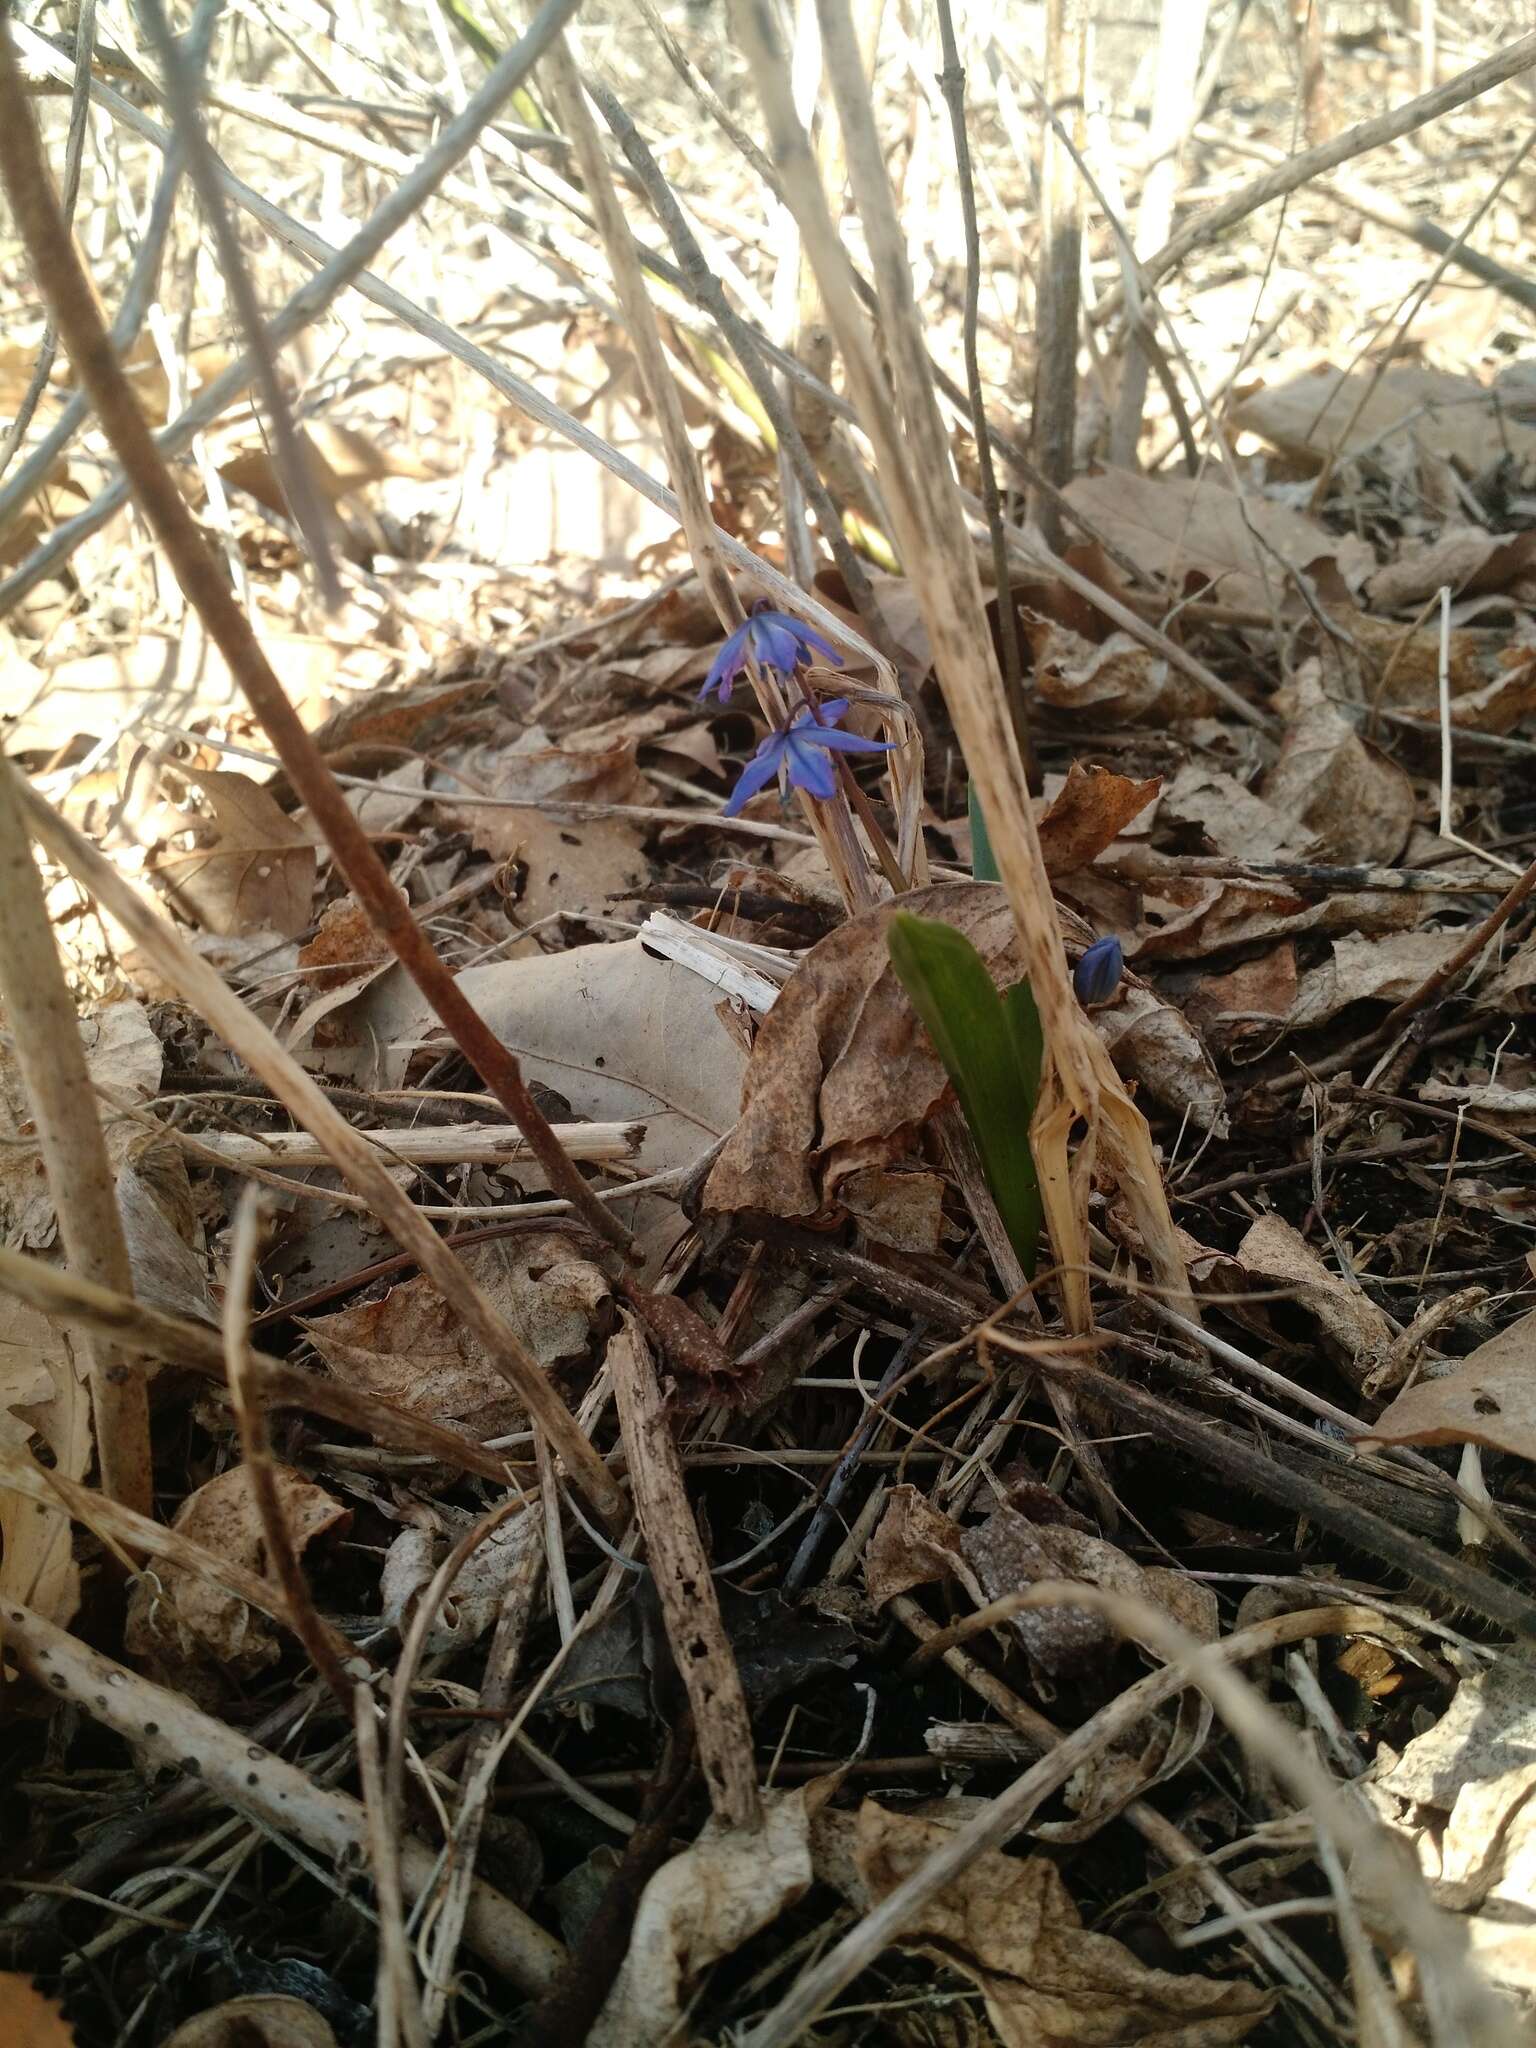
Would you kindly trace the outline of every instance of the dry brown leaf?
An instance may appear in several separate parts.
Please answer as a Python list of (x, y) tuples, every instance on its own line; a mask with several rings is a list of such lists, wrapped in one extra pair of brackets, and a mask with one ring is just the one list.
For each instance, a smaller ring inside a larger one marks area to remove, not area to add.
[(350, 895), (335, 900), (326, 907), (310, 940), (299, 951), (299, 966), (309, 983), (318, 990), (330, 991), (353, 980), (359, 972), (375, 964), (388, 950), (366, 913)]
[(336, 2037), (329, 2023), (317, 2010), (295, 1998), (270, 1993), (235, 1998), (186, 2020), (163, 2044), (161, 2048), (335, 2048)]
[[(85, 1359), (77, 1356), (68, 1333), (51, 1325), (43, 1315), (10, 1295), (0, 1298), (0, 1442), (17, 1449), (28, 1449), (36, 1437), (48, 1447), (53, 1467), (72, 1479), (83, 1480), (91, 1464), (93, 1438)], [(0, 1595), (16, 1596), (62, 1626), (71, 1621), (79, 1605), (79, 1572), (74, 1560), (70, 1519), (0, 1486)]]
[(649, 878), (640, 832), (621, 817), (562, 822), (535, 808), (489, 809), (468, 804), (449, 813), (450, 822), (469, 834), (474, 844), (498, 860), (513, 863), (508, 898), (518, 922), (529, 926), (558, 912), (573, 917), (613, 917), (616, 907), (610, 899), (634, 892)]
[(1505, 1014), (1514, 1009), (1527, 1011), (1536, 1006), (1536, 938), (1528, 938), (1516, 948), (1477, 993), (1476, 1006)]
[[(274, 1662), (280, 1654), (279, 1634), (270, 1619), (195, 1571), (167, 1560), (134, 1581), (125, 1622), (125, 1644), (134, 1655), (149, 1658), (160, 1673), (195, 1697), (208, 1695), (210, 1664), (235, 1677), (249, 1677)], [(269, 1568), (264, 1535), (244, 1465), (236, 1465), (197, 1489), (182, 1503), (171, 1526), (191, 1540), (256, 1574), (267, 1576)], [(317, 1536), (350, 1522), (352, 1512), (291, 1468), (274, 1466), (274, 1474), (286, 1526), (295, 1551), (302, 1553)]]
[[(297, 428), (297, 438), (314, 483), (321, 496), (332, 505), (390, 476), (403, 476), (423, 481), (433, 479), (436, 473), (407, 452), (401, 443), (387, 453), (357, 428), (317, 418)], [(291, 517), (288, 498), (269, 449), (263, 443), (232, 452), (219, 462), (219, 473), (226, 483), (253, 496), (264, 507), (285, 519)]]
[(41, 1992), (28, 1976), (0, 1970), (0, 2039), (10, 2048), (75, 2048), (75, 2034), (72, 2026), (64, 2017), (57, 2001)]
[(1269, 1213), (1253, 1223), (1237, 1248), (1237, 1257), (1252, 1279), (1280, 1286), (1317, 1321), (1328, 1347), (1353, 1385), (1363, 1386), (1396, 1335), (1386, 1316), (1365, 1294), (1331, 1270), (1287, 1221)]
[(1405, 542), (1394, 560), (1375, 573), (1364, 587), (1372, 607), (1382, 612), (1419, 607), (1446, 585), (1459, 597), (1506, 589), (1536, 566), (1536, 533), (1495, 534), (1471, 526), (1446, 526), (1432, 539)]
[[(637, 767), (638, 740), (633, 730), (607, 731), (600, 727), (570, 733), (557, 742), (542, 727), (532, 726), (521, 732), (510, 746), (498, 744), (490, 755), (476, 755), (471, 768), (476, 784), (501, 800), (530, 805), (549, 800), (620, 803), (647, 802), (652, 791)], [(444, 757), (449, 765), (457, 765), (451, 754)]]
[(1143, 885), (1144, 926), (1125, 946), (1127, 957), (1137, 962), (1201, 958), (1214, 952), (1310, 931), (1378, 933), (1415, 926), (1424, 913), (1424, 899), (1404, 892), (1329, 893), (1309, 899), (1284, 884), (1159, 875)]
[(1312, 836), (1307, 832), (1295, 835), (1294, 821), (1232, 777), (1199, 761), (1186, 761), (1163, 793), (1159, 816), (1168, 823), (1198, 828), (1204, 842), (1194, 850), (1256, 861), (1299, 856)]
[[(306, 1322), (305, 1329), (336, 1377), (414, 1412), (465, 1425), (481, 1436), (504, 1433), (523, 1421), (523, 1412), (498, 1367), (424, 1276), (394, 1286), (381, 1298)], [(608, 1279), (566, 1238), (552, 1231), (491, 1242), (465, 1252), (464, 1263), (501, 1317), (545, 1369), (586, 1355), (610, 1296)]]
[(1221, 1138), (1229, 1134), (1225, 1089), (1198, 1034), (1183, 1012), (1140, 981), (1126, 979), (1116, 1002), (1093, 1013), (1096, 1027), (1121, 1073), (1135, 1077), (1157, 1101), (1182, 1116), (1187, 1114), (1194, 1128)]
[(1339, 560), (1346, 577), (1375, 563), (1368, 549), (1332, 534), (1305, 515), (1250, 491), (1241, 498), (1216, 478), (1149, 477), (1120, 469), (1074, 479), (1066, 492), (1073, 505), (1142, 569), (1168, 583), (1179, 595), (1195, 589), (1216, 602), (1261, 612), (1282, 607), (1293, 596), (1286, 569), (1302, 570), (1320, 559)]
[(265, 930), (292, 937), (309, 926), (316, 873), (316, 848), (300, 826), (280, 809), (270, 794), (247, 776), (233, 772), (181, 769), (207, 799), (213, 818), (203, 843), (189, 852), (163, 855), (152, 868), (179, 909), (209, 932), (238, 935)]
[(1054, 877), (1067, 875), (1093, 861), (1157, 795), (1162, 785), (1158, 777), (1139, 782), (1094, 765), (1086, 768), (1074, 760), (1069, 769), (1066, 781), (1037, 825), (1046, 871)]
[[(1057, 1865), (1042, 1857), (1015, 1857), (994, 1850), (977, 1857), (961, 1876), (924, 1904), (896, 1941), (965, 1974), (983, 1992), (989, 2021), (1005, 2048), (1132, 2048), (1140, 2042), (1163, 2048), (1216, 2048), (1243, 2040), (1272, 2007), (1272, 1996), (1253, 1985), (1151, 1969), (1113, 1937), (1086, 1931)], [(817, 1873), (864, 1913), (951, 1840), (954, 1829), (935, 1819), (896, 1814), (866, 1800), (855, 1819), (837, 1812), (822, 1815), (813, 1833)]]
[(1423, 1101), (1461, 1106), (1482, 1117), (1495, 1118), (1516, 1134), (1536, 1128), (1536, 1087), (1493, 1082), (1481, 1083), (1454, 1083), (1430, 1080), (1421, 1084), (1419, 1091)]
[(1034, 688), (1043, 701), (1062, 711), (1107, 720), (1154, 720), (1171, 724), (1210, 714), (1218, 707), (1213, 694), (1126, 633), (1118, 631), (1101, 640), (1091, 639), (1056, 621), (1031, 612), (1023, 612), (1021, 619), (1034, 664)]
[(880, 1522), (864, 1553), (864, 1569), (867, 1592), (877, 1607), (916, 1586), (952, 1576), (961, 1564), (960, 1526), (940, 1511), (913, 1485), (903, 1484), (893, 1487)]
[(1536, 430), (1521, 421), (1498, 395), (1465, 376), (1409, 365), (1390, 368), (1377, 380), (1375, 371), (1366, 365), (1344, 373), (1325, 362), (1287, 384), (1251, 393), (1234, 408), (1234, 424), (1264, 437), (1293, 460), (1317, 469), (1332, 454), (1352, 455), (1379, 448), (1387, 455), (1396, 441), (1475, 475), (1512, 453), (1522, 465), (1536, 461)]
[(1234, 1052), (1249, 1045), (1268, 1048), (1291, 1015), (1298, 985), (1294, 946), (1288, 941), (1238, 965), (1226, 974), (1206, 976), (1185, 1000), (1185, 1011), (1208, 1043), (1218, 1052)]
[(1311, 858), (1328, 862), (1390, 864), (1400, 856), (1414, 822), (1416, 803), (1412, 783), (1402, 768), (1362, 740), (1347, 717), (1324, 696), (1317, 664), (1309, 662), (1298, 674), (1292, 689), (1295, 709), (1275, 765), (1266, 778), (1261, 793), (1272, 809), (1291, 821), (1294, 837), (1305, 841)]
[[(918, 1130), (947, 1097), (948, 1077), (890, 962), (885, 929), (896, 905), (883, 905), (853, 918), (807, 952), (762, 1023), (748, 1064), (740, 1118), (706, 1183), (706, 1207), (796, 1217), (834, 1213), (841, 1206), (840, 1183), (848, 1173), (894, 1164), (911, 1150)], [(1120, 1040), (1127, 1072), (1171, 1105), (1209, 1119), (1221, 1116), (1222, 1090), (1191, 1027), (1151, 992), (1130, 983), (1123, 1003), (1096, 1019), (1108, 1044)], [(911, 892), (899, 901), (901, 910), (950, 922), (969, 937), (995, 980), (1004, 988), (1022, 977), (1024, 966), (1006, 896), (997, 884), (957, 883)]]
[(1371, 1443), (1414, 1445), (1469, 1442), (1536, 1461), (1536, 1311), (1531, 1311), (1478, 1347), (1444, 1376), (1422, 1379), (1395, 1398), (1362, 1436)]
[(1456, 952), (1464, 942), (1464, 932), (1409, 932), (1371, 938), (1346, 934), (1334, 942), (1329, 958), (1301, 977), (1287, 1022), (1292, 1029), (1311, 1029), (1327, 1021), (1353, 1002), (1368, 1000), (1398, 1002), (1412, 993)]
[(736, 1832), (709, 1823), (695, 1844), (663, 1865), (646, 1886), (635, 1919), (622, 1968), (607, 2001), (587, 2039), (588, 2048), (667, 2048), (684, 2037), (684, 2015), (704, 1972), (772, 1922), (808, 1890), (813, 1877), (809, 1838), (811, 1812), (829, 1795), (831, 1781), (765, 1797), (762, 1829)]
[[(1353, 671), (1345, 667), (1340, 647), (1330, 640), (1323, 643), (1322, 664), (1328, 676), (1339, 675), (1339, 693), (1350, 698), (1363, 693), (1368, 702), (1438, 722), (1441, 651), (1438, 625), (1401, 624), (1336, 604), (1327, 608), (1356, 658)], [(1536, 656), (1525, 638), (1455, 627), (1444, 652), (1451, 722), (1457, 730), (1506, 733), (1536, 706)]]

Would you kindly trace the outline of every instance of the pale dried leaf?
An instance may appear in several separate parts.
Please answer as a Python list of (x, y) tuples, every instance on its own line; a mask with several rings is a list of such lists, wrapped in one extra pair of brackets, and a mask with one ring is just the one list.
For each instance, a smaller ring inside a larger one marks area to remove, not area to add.
[(1054, 620), (1025, 612), (1022, 621), (1033, 659), (1035, 690), (1043, 701), (1064, 712), (1125, 721), (1150, 720), (1173, 724), (1205, 715), (1217, 707), (1213, 694), (1125, 632), (1115, 631), (1102, 640), (1091, 639)]
[(1405, 542), (1392, 562), (1376, 572), (1368, 581), (1365, 591), (1373, 607), (1382, 611), (1417, 608), (1447, 585), (1457, 597), (1503, 590), (1525, 575), (1536, 562), (1536, 533), (1496, 534), (1468, 526), (1446, 526), (1432, 539)]
[[(1252, 1985), (1151, 1969), (1111, 1936), (1087, 1932), (1056, 1864), (1042, 1857), (1017, 1857), (994, 1851), (978, 1856), (962, 1875), (925, 1903), (897, 1936), (897, 1943), (959, 1970), (981, 1989), (992, 2028), (1006, 2048), (1128, 2048), (1139, 2042), (1163, 2048), (1216, 2048), (1243, 2040), (1271, 2008), (1272, 1996)], [(935, 1819), (896, 1814), (865, 1800), (855, 1820), (843, 1814), (823, 1814), (813, 1836), (818, 1876), (841, 1888), (858, 1910), (867, 1911), (949, 1842), (954, 1829)]]
[[(503, 1373), (427, 1278), (420, 1277), (395, 1285), (383, 1296), (307, 1322), (305, 1329), (331, 1371), (347, 1383), (419, 1414), (465, 1424), (480, 1436), (505, 1433), (525, 1419)], [(465, 1252), (464, 1263), (499, 1315), (545, 1369), (585, 1356), (611, 1295), (608, 1280), (568, 1239), (553, 1231), (499, 1240)]]
[(232, 1999), (185, 2022), (162, 2044), (162, 2048), (335, 2048), (336, 2036), (328, 2021), (315, 2009), (296, 1998), (273, 1994), (258, 1994)]
[(613, 917), (619, 907), (610, 899), (632, 893), (648, 880), (640, 833), (622, 817), (563, 822), (535, 808), (491, 809), (470, 804), (449, 813), (451, 822), (469, 834), (474, 844), (498, 860), (512, 863), (508, 899), (520, 924), (531, 925), (558, 912), (574, 917)]
[(162, 856), (153, 869), (176, 904), (192, 921), (219, 935), (241, 935), (267, 930), (292, 937), (309, 925), (316, 872), (316, 848), (300, 826), (279, 808), (272, 796), (249, 777), (234, 772), (180, 770), (206, 797), (213, 819), (202, 843), (190, 852)]
[(1160, 814), (1168, 822), (1197, 827), (1205, 840), (1201, 850), (1256, 861), (1302, 857), (1312, 835), (1304, 831), (1297, 837), (1294, 820), (1232, 777), (1197, 760), (1186, 761), (1163, 793)]
[[(77, 1356), (70, 1334), (12, 1295), (0, 1296), (0, 1441), (23, 1450), (37, 1437), (48, 1447), (53, 1467), (71, 1479), (84, 1479), (90, 1465), (93, 1441), (85, 1358)], [(72, 1618), (79, 1605), (79, 1574), (73, 1558), (71, 1519), (0, 1486), (0, 1594), (19, 1598), (62, 1626)]]
[[(232, 1676), (249, 1677), (275, 1661), (280, 1652), (278, 1633), (270, 1619), (196, 1571), (168, 1560), (134, 1581), (125, 1624), (125, 1643), (133, 1655), (147, 1657), (185, 1689), (205, 1690), (205, 1668), (210, 1662)], [(269, 1571), (265, 1539), (245, 1467), (237, 1464), (200, 1487), (183, 1502), (171, 1526), (189, 1539), (262, 1577)], [(316, 1537), (350, 1521), (352, 1512), (291, 1468), (273, 1467), (285, 1524), (294, 1550), (301, 1554)]]
[(761, 1830), (725, 1830), (710, 1822), (695, 1844), (662, 1866), (644, 1890), (618, 1979), (587, 2040), (589, 2048), (665, 2048), (679, 2039), (689, 2001), (707, 1969), (767, 1926), (806, 1892), (813, 1876), (809, 1839), (810, 1813), (827, 1795), (823, 1788), (812, 1786), (766, 1797)]
[(1329, 957), (1301, 977), (1288, 1021), (1292, 1029), (1316, 1028), (1353, 1002), (1368, 1000), (1398, 1002), (1412, 993), (1460, 948), (1465, 934), (1449, 932), (1411, 932), (1372, 938), (1346, 934), (1335, 941)]
[(1068, 500), (1141, 568), (1182, 594), (1193, 588), (1222, 604), (1263, 612), (1282, 606), (1293, 594), (1286, 569), (1302, 570), (1320, 559), (1358, 558), (1358, 544), (1344, 542), (1304, 514), (1250, 492), (1240, 497), (1217, 478), (1152, 477), (1121, 470), (1108, 470), (1078, 478), (1068, 486)]
[(1331, 1270), (1288, 1221), (1273, 1213), (1255, 1220), (1237, 1248), (1237, 1256), (1252, 1279), (1283, 1287), (1316, 1321), (1329, 1348), (1353, 1384), (1363, 1386), (1396, 1335), (1384, 1313), (1357, 1288)]
[(1523, 464), (1536, 461), (1536, 430), (1522, 422), (1499, 396), (1466, 376), (1409, 365), (1393, 366), (1378, 378), (1374, 367), (1363, 365), (1343, 373), (1326, 362), (1286, 384), (1253, 392), (1234, 408), (1234, 424), (1264, 437), (1293, 460), (1318, 468), (1332, 454), (1352, 455), (1379, 448), (1388, 453), (1394, 440), (1474, 474), (1512, 454)]
[(1470, 1442), (1536, 1461), (1536, 1310), (1526, 1313), (1439, 1377), (1424, 1377), (1396, 1397), (1362, 1435), (1367, 1442), (1412, 1445)]

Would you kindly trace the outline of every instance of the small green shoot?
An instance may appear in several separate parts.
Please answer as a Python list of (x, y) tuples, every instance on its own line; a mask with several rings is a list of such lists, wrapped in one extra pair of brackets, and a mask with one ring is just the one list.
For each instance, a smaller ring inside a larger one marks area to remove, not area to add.
[[(888, 947), (894, 967), (932, 1039), (957, 1094), (1001, 1218), (1026, 1277), (1034, 1277), (1043, 1208), (1028, 1134), (1040, 1086), (1044, 1039), (1037, 1010), (1027, 979), (1000, 995), (977, 949), (963, 933), (947, 923), (898, 911), (888, 926)], [(973, 840), (979, 812), (972, 806)]]

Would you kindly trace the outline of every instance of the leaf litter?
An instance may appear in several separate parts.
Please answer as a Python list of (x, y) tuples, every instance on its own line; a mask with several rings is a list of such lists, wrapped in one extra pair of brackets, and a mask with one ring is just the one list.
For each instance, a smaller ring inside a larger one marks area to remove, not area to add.
[[(80, 1320), (0, 1294), (0, 1441), (35, 1477), (0, 1489), (0, 1593), (74, 1633), (148, 1722), (156, 1682), (195, 1707), (198, 1744), (288, 1749), (319, 1798), (329, 1773), (437, 1870), (422, 1926), (454, 1929), (429, 1978), (377, 1983), (376, 1894), (294, 1822), (306, 1863), (196, 1786), (148, 1778), (84, 1689), (51, 1726), (29, 1651), (6, 1661), (18, 1892), (0, 1990), (46, 2040), (177, 2042), (351, 2043), (419, 1997), (431, 2031), (526, 2026), (528, 2039), (1105, 2043), (1467, 2039), (1398, 1896), (1342, 1898), (1325, 1813), (1191, 1684), (1097, 1747), (1083, 1735), (1165, 1657), (1069, 1594), (1090, 1587), (1218, 1649), (1239, 1629), (1348, 1602), (1377, 1620), (1273, 1640), (1244, 1669), (1410, 1863), (1500, 1997), (1534, 1999), (1530, 1623), (1512, 1624), (1534, 1529), (1532, 904), (1499, 905), (1532, 851), (1529, 757), (1536, 740), (1536, 500), (1528, 306), (1508, 292), (1474, 345), (1419, 340), (1360, 356), (1412, 282), (1397, 232), (1318, 190), (1285, 245), (1321, 283), (1245, 356), (1223, 247), (1203, 245), (1159, 289), (1225, 428), (1197, 476), (1160, 457), (1180, 436), (1158, 381), (1130, 459), (1084, 393), (1059, 555), (1021, 524), (1014, 594), (1032, 721), (1038, 839), (1072, 958), (1113, 937), (1128, 970), (1090, 1025), (1148, 1122), (1198, 1304), (1164, 1298), (1103, 1135), (1074, 1123), (1064, 1157), (1085, 1204), (1093, 1328), (1073, 1326), (1052, 1252), (1019, 1298), (940, 1063), (889, 965), (887, 897), (845, 914), (834, 857), (767, 791), (731, 827), (720, 807), (766, 729), (750, 698), (697, 703), (722, 635), (672, 526), (432, 353), (361, 354), (362, 326), (310, 361), (303, 434), (349, 570), (341, 608), (317, 603), (262, 420), (230, 409), (181, 473), (354, 816), (553, 1123), (634, 1129), (576, 1169), (635, 1241), (629, 1265), (534, 1161), (476, 1143), (507, 1116), (384, 943), (201, 630), (172, 611), (121, 519), (75, 537), (69, 566), (27, 567), (85, 502), (102, 440), (0, 531), (0, 564), (29, 576), (0, 619), (7, 754), (175, 921), (385, 1160), (642, 1511), (607, 1527), (482, 1342), (328, 1166), (283, 1156), (291, 1119), (103, 910), (49, 864), (49, 906), (75, 985), (141, 1313), (121, 1369), (150, 1377), (162, 1552), (77, 1494), (97, 1469)], [(861, 770), (875, 826), (928, 861), (901, 905), (965, 931), (1004, 990), (1028, 958), (1002, 886), (963, 878), (974, 837), (918, 584), (899, 570), (860, 439), (806, 419), (866, 548), (894, 675), (844, 649), (853, 730), (877, 737), (898, 687), (928, 750), (918, 812)], [(657, 427), (594, 249), (562, 224), (557, 257), (506, 214), (518, 362), (602, 441), (653, 449)], [(670, 339), (719, 529), (776, 570), (784, 559), (776, 462), (743, 392), (680, 305)], [(797, 1986), (1042, 1755), (1079, 1736), (1086, 1751), (1023, 1831), (915, 1901), (801, 2034), (784, 2032)], [(236, 1198), (251, 1177), (267, 1191), (252, 1296), (258, 1348), (324, 1378), (325, 1412), (273, 1403), (264, 1451), (206, 1367), (232, 1284)], [(377, 1702), (382, 1774), (311, 1672), (250, 1478), (265, 1457), (303, 1587)], [(68, 1281), (39, 1135), (0, 1043), (0, 1237)], [(658, 52), (599, 54), (709, 165), (713, 231), (735, 237), (762, 197)], [(403, 135), (438, 111), (387, 8), (375, 24), (405, 69), (308, 28), (358, 118)], [(177, 343), (131, 353), (157, 423), (230, 363), (217, 284)], [(1024, 437), (1033, 305), (998, 265), (1010, 317), (984, 339), (989, 405)], [(1414, 89), (1401, 25), (1328, 43), (1329, 68), (1381, 105)], [(397, 286), (429, 255), (452, 329), (483, 322), (470, 244), (416, 240), (402, 237)], [(490, 129), (485, 176), (537, 179), (570, 223), (567, 148), (519, 157)], [(968, 76), (1006, 128), (1019, 56), (996, 48)], [(822, 562), (805, 595), (863, 631), (845, 571)], [(997, 156), (989, 189), (1034, 234), (1029, 181)], [(714, 1762), (726, 1729), (751, 1810), (723, 1813)], [(1117, 110), (1105, 127), (1140, 192), (1146, 132)], [(931, 345), (959, 363), (959, 315), (935, 287)], [(1237, 70), (1289, 65), (1266, 18)], [(1091, 211), (1088, 262), (1119, 279), (1111, 229)], [(211, 1934), (192, 1928), (179, 1866), (211, 1892)], [(6, 350), (0, 392), (19, 407), (35, 358)], [(210, 1575), (210, 1554), (271, 1592), (261, 1607)], [(691, 19), (677, 48), (715, 65), (724, 45)], [(1203, 129), (1179, 175), (1231, 168)], [(298, 144), (300, 213), (330, 188)], [(1453, 145), (1489, 118), (1482, 101), (1444, 117)], [(729, 263), (767, 284), (756, 233)]]

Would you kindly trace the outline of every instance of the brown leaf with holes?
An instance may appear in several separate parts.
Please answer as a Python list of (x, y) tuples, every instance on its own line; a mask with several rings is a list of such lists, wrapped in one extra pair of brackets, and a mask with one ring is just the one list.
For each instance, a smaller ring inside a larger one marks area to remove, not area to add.
[(177, 907), (202, 929), (221, 935), (241, 935), (266, 930), (291, 938), (309, 926), (316, 873), (316, 847), (300, 826), (282, 811), (268, 792), (242, 773), (178, 769), (206, 797), (212, 820), (196, 825), (202, 842), (190, 851), (162, 855), (152, 869)]
[(1140, 782), (1097, 766), (1085, 768), (1075, 760), (1070, 766), (1065, 784), (1037, 825), (1046, 871), (1054, 877), (1069, 874), (1093, 861), (1157, 795), (1162, 785), (1158, 776)]
[(1474, 1443), (1536, 1461), (1536, 1311), (1530, 1311), (1456, 1364), (1455, 1370), (1441, 1377), (1423, 1379), (1396, 1397), (1360, 1438), (1367, 1444), (1419, 1445)]

